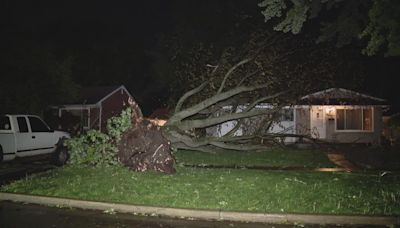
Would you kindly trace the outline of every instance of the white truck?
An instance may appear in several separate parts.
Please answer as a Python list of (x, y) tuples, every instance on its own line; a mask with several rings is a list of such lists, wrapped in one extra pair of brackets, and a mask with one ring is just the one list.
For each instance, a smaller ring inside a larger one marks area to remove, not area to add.
[(56, 165), (61, 165), (65, 164), (69, 156), (67, 150), (64, 145), (64, 140), (70, 138), (70, 135), (66, 132), (52, 130), (44, 121), (37, 116), (31, 115), (0, 115), (0, 162), (14, 160), (12, 159), (44, 155), (42, 156), (50, 155)]

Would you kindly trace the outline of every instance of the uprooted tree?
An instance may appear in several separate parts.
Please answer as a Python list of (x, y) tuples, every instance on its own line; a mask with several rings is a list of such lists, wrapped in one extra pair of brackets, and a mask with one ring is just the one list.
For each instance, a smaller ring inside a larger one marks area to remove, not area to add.
[[(294, 94), (289, 90), (278, 91), (271, 89), (271, 82), (253, 83), (252, 77), (261, 71), (250, 72), (234, 85), (226, 86), (234, 73), (248, 64), (256, 64), (254, 58), (246, 58), (233, 66), (226, 71), (220, 84), (213, 94), (208, 97), (197, 102), (189, 102), (189, 99), (200, 93), (211, 83), (209, 79), (197, 87), (187, 92), (179, 99), (174, 112), (165, 125), (161, 128), (142, 118), (132, 118), (132, 128), (125, 132), (118, 145), (120, 161), (136, 171), (155, 170), (171, 174), (175, 171), (173, 167), (174, 161), (171, 151), (181, 149), (215, 153), (223, 149), (242, 151), (257, 150), (265, 150), (270, 143), (278, 143), (277, 136), (283, 136), (269, 133), (268, 129), (273, 123), (280, 112), (283, 105), (289, 105), (289, 98)], [(211, 134), (206, 130), (229, 121), (233, 121), (235, 126), (222, 136), (216, 136)], [(256, 107), (262, 103), (272, 104), (267, 109)], [(248, 128), (239, 135), (236, 131)], [(219, 69), (216, 67), (210, 78)]]
[[(256, 150), (265, 150), (269, 145), (280, 143), (285, 136), (297, 137), (289, 134), (272, 134), (269, 130), (281, 115), (282, 107), (292, 105), (298, 97), (321, 85), (332, 86), (331, 82), (337, 80), (332, 63), (338, 64), (339, 61), (330, 61), (333, 54), (326, 48), (316, 47), (303, 43), (294, 43), (281, 36), (265, 33), (255, 33), (250, 40), (240, 47), (226, 49), (221, 55), (220, 60), (209, 63), (200, 56), (193, 63), (193, 57), (188, 59), (189, 64), (182, 60), (182, 65), (176, 73), (177, 81), (181, 83), (180, 87), (187, 86), (189, 91), (183, 94), (177, 102), (173, 112), (165, 125), (160, 128), (141, 118), (132, 118), (132, 128), (125, 133), (119, 144), (119, 156), (124, 164), (135, 170), (144, 171), (150, 169), (168, 173), (174, 172), (172, 150), (183, 149), (215, 153), (224, 149), (241, 151)], [(212, 133), (212, 128), (228, 122), (233, 126), (227, 133), (217, 135)], [(191, 88), (192, 83), (198, 85)], [(261, 109), (260, 106), (269, 106)]]

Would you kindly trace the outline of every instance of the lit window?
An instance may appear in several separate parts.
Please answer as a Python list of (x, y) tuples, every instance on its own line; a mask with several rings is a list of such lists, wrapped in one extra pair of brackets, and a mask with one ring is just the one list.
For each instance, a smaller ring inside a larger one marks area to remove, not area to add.
[(337, 113), (336, 120), (336, 129), (339, 130), (350, 130), (371, 131), (372, 129), (373, 124), (372, 115), (372, 109), (370, 108), (359, 108), (355, 109), (337, 109), (336, 112)]

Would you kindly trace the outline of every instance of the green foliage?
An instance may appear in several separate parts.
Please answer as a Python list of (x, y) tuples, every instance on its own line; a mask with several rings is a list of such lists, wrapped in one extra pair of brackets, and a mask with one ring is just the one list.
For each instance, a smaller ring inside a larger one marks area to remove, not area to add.
[(114, 165), (118, 164), (118, 160), (116, 154), (117, 150), (109, 136), (97, 130), (91, 130), (84, 134), (73, 138), (66, 141), (66, 144), (70, 152), (70, 158), (69, 162), (72, 164), (80, 164), (94, 166), (110, 165)]
[(117, 155), (118, 150), (116, 144), (121, 138), (122, 134), (131, 127), (131, 117), (132, 109), (128, 108), (122, 112), (120, 116), (110, 118), (107, 123), (107, 134), (101, 132), (97, 130), (91, 130), (84, 134), (70, 139), (66, 141), (66, 146), (68, 147), (70, 154), (70, 158), (69, 163), (71, 164), (95, 166), (107, 166), (120, 164)]
[(370, 21), (364, 30), (360, 35), (361, 38), (370, 38), (367, 47), (363, 51), (363, 53), (369, 55), (373, 55), (377, 53), (384, 45), (387, 45), (387, 52), (384, 54), (387, 56), (400, 56), (400, 5), (398, 0), (390, 0), (384, 1), (380, 0), (376, 0), (370, 9), (368, 14)]
[[(300, 32), (303, 25), (306, 20), (308, 11), (310, 7), (302, 1), (293, 1), (293, 7), (289, 9), (286, 13), (286, 17), (279, 23), (273, 28), (278, 31), (282, 31), (286, 33), (290, 31), (294, 34), (296, 34)], [(275, 17), (281, 17), (285, 9), (287, 9), (287, 5), (284, 0), (274, 0), (270, 1), (266, 0), (259, 4), (260, 7), (265, 7), (265, 11), (261, 11), (265, 18), (265, 22)]]
[(119, 117), (114, 117), (110, 118), (107, 122), (107, 132), (110, 138), (111, 137), (114, 141), (118, 142), (121, 138), (122, 134), (131, 127), (131, 118), (133, 110), (130, 108), (125, 109), (127, 110), (122, 111), (122, 112)]
[(275, 18), (281, 18), (285, 13), (285, 17), (278, 22), (274, 29), (278, 31), (291, 32), (298, 35), (306, 21), (322, 14), (323, 10), (328, 11), (336, 16), (326, 18), (335, 18), (327, 22), (323, 17), (321, 24), (321, 34), (316, 42), (321, 42), (336, 38), (338, 47), (349, 43), (354, 39), (367, 39), (367, 45), (362, 51), (362, 53), (370, 56), (378, 53), (383, 50), (386, 56), (400, 56), (400, 1), (394, 0), (354, 0), (350, 1), (332, 0), (264, 0), (258, 5), (263, 9), (261, 13), (265, 16), (265, 21), (269, 21)]

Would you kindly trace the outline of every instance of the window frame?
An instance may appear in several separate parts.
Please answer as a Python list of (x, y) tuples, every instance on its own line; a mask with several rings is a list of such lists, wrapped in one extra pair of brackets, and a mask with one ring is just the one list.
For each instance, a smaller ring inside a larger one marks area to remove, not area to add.
[[(46, 133), (50, 132), (50, 128), (49, 127), (43, 120), (38, 117), (34, 116), (28, 116), (28, 120), (30, 128), (31, 128), (31, 132), (34, 133)], [(36, 129), (34, 130), (32, 125), (32, 121), (30, 120), (35, 120), (39, 121), (36, 123), (40, 123), (44, 125), (42, 126), (44, 126), (46, 130), (42, 129), (44, 130), (36, 130)]]
[[(17, 116), (16, 118), (16, 122), (18, 126), (18, 133), (28, 133), (32, 132), (30, 130), (30, 126), (28, 122), (28, 119), (24, 116)], [(21, 131), (21, 129), (20, 120), (24, 120), (25, 122), (24, 121), (24, 126), (26, 126), (26, 131)]]
[[(11, 121), (10, 117), (5, 115), (1, 116), (0, 114), (0, 132), (7, 132), (12, 130)], [(8, 127), (6, 130), (5, 126), (8, 125)], [(2, 122), (2, 120), (5, 120), (5, 122)]]
[[(353, 106), (351, 107), (339, 107), (341, 108), (336, 107), (335, 110), (336, 115), (335, 118), (335, 132), (374, 132), (374, 113), (375, 111), (374, 107), (361, 107)], [(360, 109), (361, 111), (361, 128), (363, 129), (338, 129), (337, 126), (337, 111), (340, 110), (344, 110), (344, 123), (346, 123), (346, 110), (353, 110), (355, 109)], [(367, 109), (371, 110), (371, 129), (369, 130), (364, 130), (364, 110), (365, 110)]]

